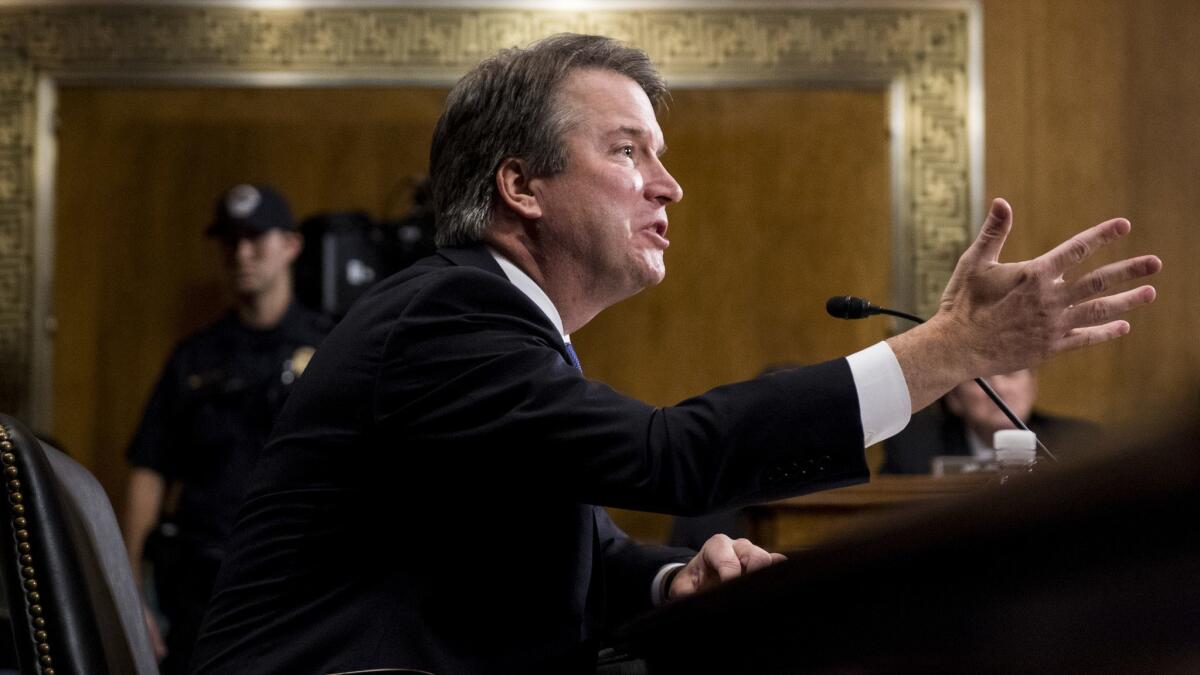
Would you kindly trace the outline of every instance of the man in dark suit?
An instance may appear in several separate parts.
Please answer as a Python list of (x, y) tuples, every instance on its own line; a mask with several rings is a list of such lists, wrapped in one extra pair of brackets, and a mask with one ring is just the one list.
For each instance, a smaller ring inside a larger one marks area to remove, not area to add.
[[(1110, 284), (1157, 271), (1157, 258), (1133, 259), (1099, 269), (1100, 287), (1054, 281), (1083, 258), (1069, 245), (1027, 263), (1000, 265), (996, 260), (1012, 220), (1007, 204), (997, 200), (977, 242), (964, 254), (938, 314), (921, 327), (849, 357), (729, 385), (665, 409), (648, 406), (583, 377), (568, 337), (603, 309), (663, 279), (668, 207), (683, 193), (659, 159), (666, 146), (654, 112), (667, 90), (645, 54), (606, 38), (564, 34), (487, 59), (454, 86), (435, 131), (430, 165), (441, 252), (385, 281), (360, 300), (325, 342), (293, 394), (257, 467), (193, 661), (193, 673), (318, 673), (403, 666), (446, 674), (586, 671), (605, 628), (653, 606), (771, 563), (774, 557), (749, 542), (716, 535), (698, 552), (635, 545), (595, 505), (689, 514), (866, 480), (863, 447), (902, 428), (911, 413), (971, 376), (1023, 367), (1053, 352), (1118, 336), (1129, 327), (1115, 316), (1153, 298), (1150, 287), (1090, 300)], [(1128, 232), (1128, 222), (1114, 219), (1079, 234), (1079, 243), (1092, 249)]]
[[(992, 460), (992, 437), (996, 431), (1015, 427), (973, 380), (959, 385), (946, 394), (939, 402), (915, 414), (905, 429), (885, 442), (885, 461), (880, 471), (891, 474), (930, 474), (933, 459), (939, 456), (973, 456), (981, 460)], [(1013, 411), (1059, 459), (1065, 460), (1083, 455), (1098, 441), (1099, 429), (1095, 424), (1081, 420), (1041, 413), (1034, 406), (1037, 395), (1037, 376), (1031, 369), (988, 377), (990, 384)]]

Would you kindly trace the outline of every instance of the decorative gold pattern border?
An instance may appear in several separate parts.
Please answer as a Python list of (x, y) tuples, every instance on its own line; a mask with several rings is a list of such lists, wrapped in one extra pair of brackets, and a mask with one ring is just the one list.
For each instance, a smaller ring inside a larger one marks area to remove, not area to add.
[(968, 12), (966, 8), (844, 8), (810, 7), (775, 9), (661, 10), (574, 13), (489, 9), (429, 9), (394, 7), (283, 9), (178, 6), (164, 7), (82, 7), (0, 9), (0, 409), (22, 412), (27, 404), (32, 339), (31, 302), (36, 81), (43, 75), (173, 76), (183, 73), (228, 76), (287, 73), (385, 81), (455, 77), (495, 51), (560, 31), (603, 33), (646, 49), (669, 80), (714, 82), (899, 82), (904, 95), (903, 171), (906, 189), (894, 211), (908, 241), (894, 242), (909, 257), (908, 295), (891, 301), (930, 314), (970, 231), (970, 164), (968, 136)]

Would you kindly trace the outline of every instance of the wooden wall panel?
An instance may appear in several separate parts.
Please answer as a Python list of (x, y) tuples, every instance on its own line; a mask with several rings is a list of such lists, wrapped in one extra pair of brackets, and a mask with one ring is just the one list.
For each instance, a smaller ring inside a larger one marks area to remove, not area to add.
[(1165, 270), (1153, 281), (1159, 290), (1159, 301), (1132, 314), (1133, 333), (1115, 343), (1059, 357), (1042, 367), (1041, 404), (1048, 409), (1116, 424), (1133, 421), (1137, 416), (1194, 414), (1200, 373), (1200, 242), (1195, 217), (1200, 205), (1200, 73), (1194, 66), (1194, 46), (1200, 39), (1200, 5), (1186, 0), (1135, 2), (1131, 0), (985, 0), (984, 7), (988, 195), (1008, 196), (1018, 218), (1004, 256), (1009, 260), (1035, 256), (1085, 226), (1116, 215), (1130, 218), (1134, 234), (1099, 257), (1102, 261), (1152, 251), (1164, 258)]
[(429, 139), (446, 91), (437, 89), (264, 89), (66, 88), (61, 91), (57, 194), (55, 306), (59, 329), (55, 337), (54, 436), (96, 473), (119, 504), (126, 467), (123, 456), (150, 390), (175, 340), (215, 318), (226, 307), (216, 245), (202, 237), (216, 196), (230, 185), (244, 181), (273, 183), (289, 196), (298, 218), (322, 210), (360, 208), (379, 216), (391, 196), (404, 195), (410, 178), (426, 172)]

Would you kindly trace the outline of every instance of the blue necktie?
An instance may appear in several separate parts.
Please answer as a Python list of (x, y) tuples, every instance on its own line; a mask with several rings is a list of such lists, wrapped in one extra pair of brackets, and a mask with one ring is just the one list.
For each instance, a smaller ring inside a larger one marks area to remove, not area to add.
[(581, 372), (582, 372), (582, 368), (581, 363), (571, 343), (567, 342), (565, 345), (569, 360), (568, 358), (570, 364)]

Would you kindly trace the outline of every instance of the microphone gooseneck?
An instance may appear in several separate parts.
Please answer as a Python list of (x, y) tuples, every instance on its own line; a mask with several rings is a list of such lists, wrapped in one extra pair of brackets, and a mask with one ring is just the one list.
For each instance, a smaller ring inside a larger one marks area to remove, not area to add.
[[(882, 314), (905, 319), (920, 324), (924, 323), (924, 319), (911, 314), (874, 305), (863, 298), (848, 295), (831, 297), (826, 303), (826, 311), (833, 317), (843, 319), (859, 319), (874, 315)], [(973, 380), (1016, 427), (1022, 430), (1031, 431), (1028, 427), (1009, 407), (986, 381), (978, 377)], [(1058, 463), (1056, 458), (1035, 434), (1038, 445), (1047, 457)]]

